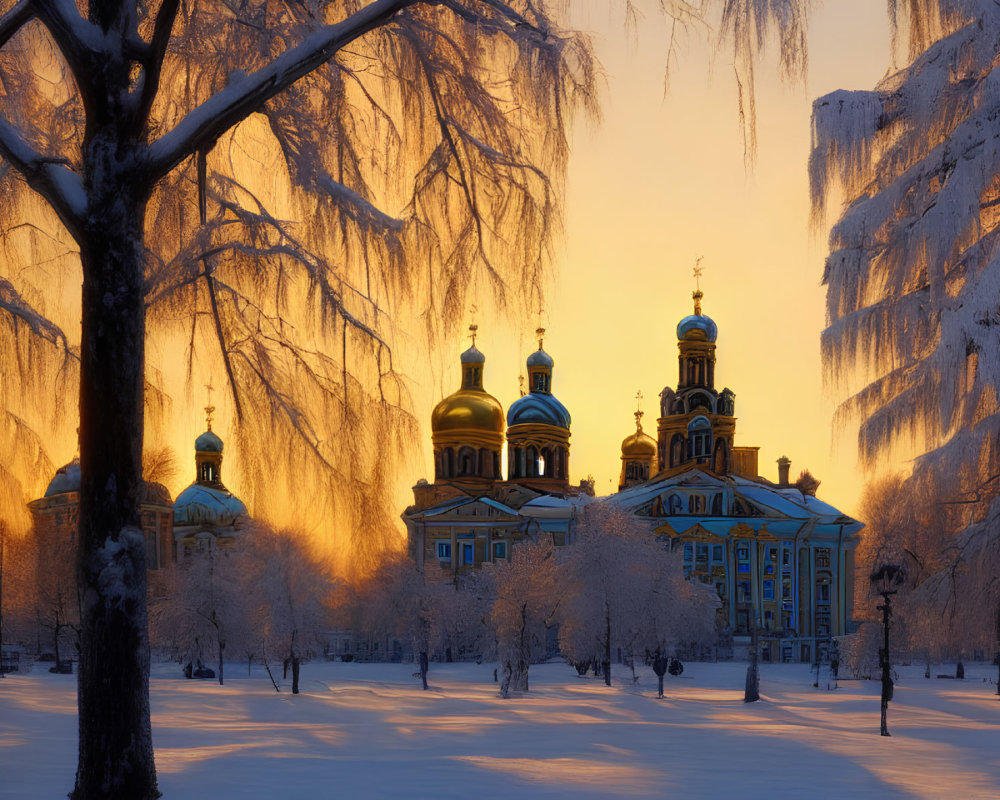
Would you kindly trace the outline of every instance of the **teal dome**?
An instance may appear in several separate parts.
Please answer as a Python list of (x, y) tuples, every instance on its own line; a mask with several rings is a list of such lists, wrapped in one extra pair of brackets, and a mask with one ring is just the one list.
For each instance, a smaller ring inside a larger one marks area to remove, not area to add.
[(195, 444), (195, 450), (199, 452), (217, 452), (221, 453), (223, 450), (223, 441), (213, 432), (209, 430), (197, 437)]
[(571, 419), (570, 414), (563, 404), (551, 394), (540, 392), (533, 392), (522, 397), (511, 405), (508, 411), (507, 418), (508, 427), (520, 424), (546, 424), (566, 429), (570, 429)]
[(679, 340), (692, 338), (697, 339), (703, 338), (710, 342), (715, 342), (717, 337), (717, 327), (715, 322), (709, 317), (699, 314), (685, 316), (679, 323), (677, 327), (677, 337)]
[(225, 490), (221, 490), (200, 484), (194, 483), (181, 492), (174, 504), (174, 525), (190, 525), (205, 524), (221, 527), (233, 525), (237, 517), (247, 514), (247, 509), (240, 499)]

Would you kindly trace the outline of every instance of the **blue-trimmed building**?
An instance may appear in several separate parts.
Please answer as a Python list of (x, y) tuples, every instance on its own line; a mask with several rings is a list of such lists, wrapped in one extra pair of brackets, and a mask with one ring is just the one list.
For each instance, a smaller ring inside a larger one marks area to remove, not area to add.
[(464, 375), (462, 389), (442, 401), (432, 419), (436, 472), (433, 484), (423, 480), (414, 487), (415, 504), (404, 513), (411, 555), (429, 580), (451, 580), (462, 572), (508, 556), (524, 536), (549, 535), (559, 545), (572, 545), (576, 525), (589, 503), (609, 503), (635, 516), (638, 523), (683, 555), (685, 574), (713, 587), (720, 595), (719, 624), (738, 657), (745, 654), (756, 626), (763, 660), (808, 662), (824, 656), (833, 638), (852, 631), (855, 550), (862, 524), (815, 497), (806, 481), (799, 487), (789, 481), (790, 460), (779, 459), (777, 484), (758, 475), (758, 448), (735, 445), (735, 392), (715, 389), (717, 324), (701, 311), (702, 292), (694, 292), (694, 312), (678, 323), (678, 382), (661, 391), (656, 440), (642, 430), (642, 412), (636, 411), (636, 431), (622, 441), (619, 492), (594, 500), (591, 487), (569, 485), (570, 414), (552, 393), (553, 358), (540, 347), (527, 361), (529, 392), (511, 405), (506, 415), (507, 481), (499, 479), (504, 430), (498, 402), (481, 387), (485, 358), (474, 346), (461, 357), (465, 374), (475, 362), (476, 375)]

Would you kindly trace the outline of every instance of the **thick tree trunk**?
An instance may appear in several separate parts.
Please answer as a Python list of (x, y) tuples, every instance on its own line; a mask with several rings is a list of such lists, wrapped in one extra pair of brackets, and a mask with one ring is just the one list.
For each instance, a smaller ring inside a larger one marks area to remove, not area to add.
[(145, 543), (140, 526), (142, 470), (144, 359), (143, 217), (146, 198), (128, 191), (142, 181), (128, 172), (129, 148), (120, 142), (121, 131), (109, 124), (107, 130), (89, 131), (85, 145), (85, 184), (90, 210), (82, 232), (81, 257), (83, 270), (80, 384), (80, 443), (81, 477), (77, 571), (81, 613), (79, 678), (79, 762), (72, 799), (111, 798), (145, 800), (158, 797), (149, 712), (149, 649), (147, 628)]
[(300, 658), (296, 655), (294, 655), (291, 660), (292, 680), (292, 694), (298, 694), (299, 692)]
[(428, 671), (428, 654), (426, 650), (421, 650), (419, 654), (419, 658), (420, 674), (422, 682), (422, 686), (423, 690), (428, 690), (428, 683), (427, 679)]

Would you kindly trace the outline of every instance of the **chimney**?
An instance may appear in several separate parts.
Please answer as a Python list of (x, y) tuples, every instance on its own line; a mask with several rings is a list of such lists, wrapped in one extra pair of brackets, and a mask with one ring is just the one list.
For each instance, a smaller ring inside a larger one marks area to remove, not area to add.
[(778, 482), (779, 486), (786, 487), (790, 485), (789, 480), (789, 474), (791, 461), (788, 457), (784, 455), (777, 460), (778, 468), (778, 474), (779, 478)]

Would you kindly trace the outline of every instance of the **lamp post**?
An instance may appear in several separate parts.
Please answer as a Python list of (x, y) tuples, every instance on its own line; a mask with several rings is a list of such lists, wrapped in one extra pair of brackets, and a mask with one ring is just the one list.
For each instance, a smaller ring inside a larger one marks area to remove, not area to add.
[(892, 564), (884, 564), (870, 575), (871, 584), (877, 594), (881, 595), (883, 602), (876, 607), (883, 612), (883, 623), (884, 642), (879, 654), (881, 670), (881, 722), (880, 735), (890, 736), (887, 726), (887, 707), (893, 696), (893, 685), (889, 649), (889, 632), (892, 614), (892, 604), (891, 599), (905, 579), (905, 572), (901, 566)]

